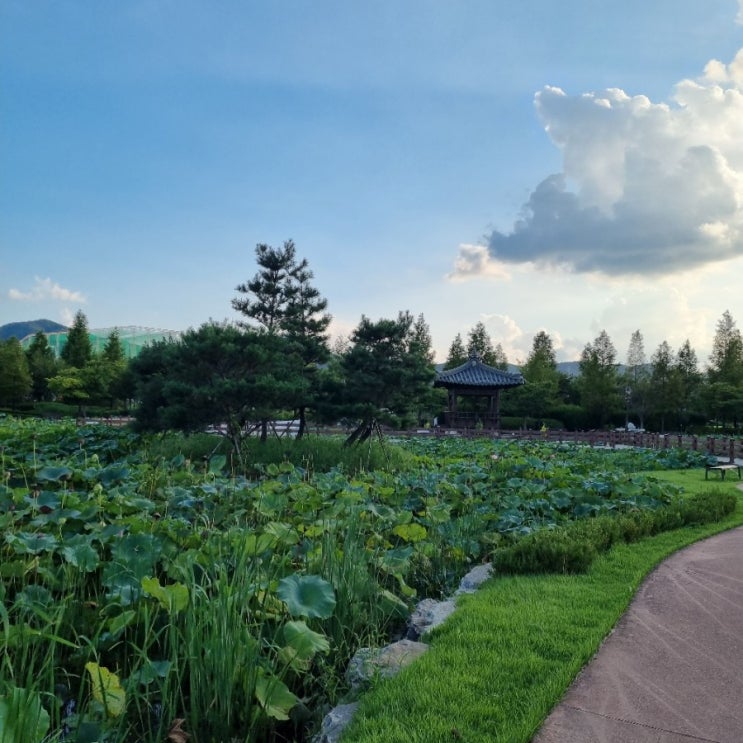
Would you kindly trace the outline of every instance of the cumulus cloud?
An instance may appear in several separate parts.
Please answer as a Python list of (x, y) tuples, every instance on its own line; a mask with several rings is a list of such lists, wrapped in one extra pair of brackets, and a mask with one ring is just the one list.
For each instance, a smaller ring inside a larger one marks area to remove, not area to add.
[(616, 88), (574, 96), (552, 86), (536, 94), (536, 107), (548, 134), (563, 155), (563, 172), (548, 176), (535, 188), (510, 233), (492, 232), (488, 240), (489, 255), (459, 256), (456, 277), (480, 276), (493, 261), (558, 266), (579, 272), (598, 272), (609, 275), (664, 274), (743, 256), (743, 48), (729, 65), (713, 59), (699, 79), (679, 82), (670, 103), (654, 103), (643, 95), (631, 96)]
[(453, 281), (463, 281), (475, 277), (487, 276), (492, 278), (509, 279), (510, 275), (501, 263), (493, 259), (486, 246), (478, 245), (460, 244), (458, 256), (455, 260), (454, 270), (446, 277)]
[(8, 291), (8, 296), (11, 300), (24, 301), (38, 301), (51, 300), (65, 302), (69, 302), (86, 303), (86, 298), (82, 293), (64, 288), (49, 278), (45, 278), (35, 277), (35, 283), (29, 292), (25, 292), (12, 288)]

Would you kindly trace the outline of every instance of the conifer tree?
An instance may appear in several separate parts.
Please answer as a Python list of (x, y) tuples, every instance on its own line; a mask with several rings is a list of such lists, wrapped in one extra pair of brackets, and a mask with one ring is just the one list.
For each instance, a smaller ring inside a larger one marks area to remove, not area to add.
[(67, 341), (61, 353), (62, 360), (68, 365), (82, 370), (90, 361), (93, 355), (92, 345), (89, 334), (87, 318), (81, 310), (78, 310), (74, 318), (73, 324), (67, 335)]

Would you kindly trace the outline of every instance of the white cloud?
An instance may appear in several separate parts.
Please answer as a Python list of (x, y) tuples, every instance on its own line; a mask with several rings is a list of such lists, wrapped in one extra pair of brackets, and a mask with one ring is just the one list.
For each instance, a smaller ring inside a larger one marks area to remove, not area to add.
[(31, 290), (27, 292), (23, 292), (13, 288), (8, 291), (8, 296), (11, 300), (22, 301), (30, 301), (34, 302), (48, 300), (67, 302), (86, 303), (86, 298), (82, 293), (64, 288), (49, 278), (45, 278), (35, 277), (35, 284)]
[(536, 97), (536, 106), (548, 134), (563, 154), (563, 172), (548, 176), (535, 188), (509, 235), (495, 230), (489, 237), (490, 257), (474, 251), (477, 246), (461, 246), (452, 278), (462, 279), (490, 274), (492, 264), (533, 262), (538, 265), (562, 266), (578, 272), (600, 272), (607, 275), (661, 275), (743, 256), (743, 48), (728, 66), (713, 59), (698, 80), (681, 80), (670, 103), (653, 103), (644, 95), (631, 96), (616, 88), (573, 96), (556, 87), (545, 87)]
[(492, 258), (486, 246), (465, 244), (460, 244), (458, 256), (455, 260), (454, 269), (447, 277), (450, 281), (463, 281), (475, 277), (488, 277), (496, 279), (510, 279), (510, 275), (505, 269), (502, 264)]

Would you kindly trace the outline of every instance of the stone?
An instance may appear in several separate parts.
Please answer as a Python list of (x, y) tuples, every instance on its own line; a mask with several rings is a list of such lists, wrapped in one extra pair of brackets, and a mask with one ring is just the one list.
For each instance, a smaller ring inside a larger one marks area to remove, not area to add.
[(417, 606), (408, 621), (408, 630), (407, 637), (412, 640), (416, 640), (427, 632), (441, 625), (454, 611), (456, 607), (456, 602), (452, 599), (448, 599), (443, 601), (439, 601), (430, 599), (423, 599)]
[(339, 705), (334, 708), (324, 717), (320, 731), (313, 739), (313, 743), (337, 743), (342, 733), (351, 721), (358, 707), (358, 702)]
[(380, 648), (361, 648), (353, 656), (346, 671), (346, 678), (353, 692), (365, 686), (375, 677), (388, 678), (394, 676), (404, 667), (410, 664), (428, 650), (428, 645), (408, 639), (403, 639), (390, 645)]
[(474, 593), (479, 587), (483, 583), (492, 576), (493, 569), (491, 564), (486, 563), (477, 566), (468, 572), (462, 579), (455, 595), (466, 593)]

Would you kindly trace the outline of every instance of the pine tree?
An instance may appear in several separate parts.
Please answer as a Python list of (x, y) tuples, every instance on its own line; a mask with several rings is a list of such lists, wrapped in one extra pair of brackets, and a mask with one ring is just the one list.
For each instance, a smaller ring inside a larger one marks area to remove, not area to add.
[(580, 377), (578, 382), (580, 391), (581, 403), (591, 423), (596, 426), (603, 426), (615, 412), (619, 404), (617, 391), (618, 387), (616, 364), (616, 351), (606, 331), (602, 330), (593, 343), (587, 344), (582, 351), (579, 364), (580, 368)]
[(281, 248), (274, 248), (265, 244), (257, 244), (255, 252), (259, 270), (252, 279), (237, 286), (236, 291), (243, 295), (232, 300), (233, 309), (254, 320), (268, 332), (272, 334), (278, 333), (285, 318), (293, 271), (297, 270), (296, 259), (296, 249), (292, 240), (286, 240)]
[(54, 351), (50, 346), (46, 334), (40, 330), (35, 335), (29, 347), (26, 351), (26, 356), (32, 379), (33, 387), (32, 393), (34, 400), (41, 401), (50, 399), (48, 380), (56, 374), (57, 363)]
[(450, 347), (445, 365), (445, 369), (450, 369), (455, 368), (463, 364), (467, 361), (467, 353), (460, 333), (457, 333)]
[(13, 337), (4, 342), (0, 342), (0, 404), (9, 405), (13, 408), (30, 395), (33, 387), (32, 378), (28, 366), (27, 359), (20, 342), (17, 338)]
[(72, 326), (67, 335), (67, 341), (61, 353), (62, 360), (68, 365), (82, 370), (90, 361), (93, 355), (92, 345), (89, 334), (87, 318), (81, 310), (77, 310)]
[(496, 356), (492, 341), (483, 322), (479, 321), (470, 331), (468, 335), (467, 352), (469, 356), (476, 355), (486, 364), (494, 367), (500, 360)]
[(743, 338), (730, 312), (726, 310), (718, 322), (710, 358), (709, 378), (713, 382), (722, 382), (735, 387), (743, 384)]

